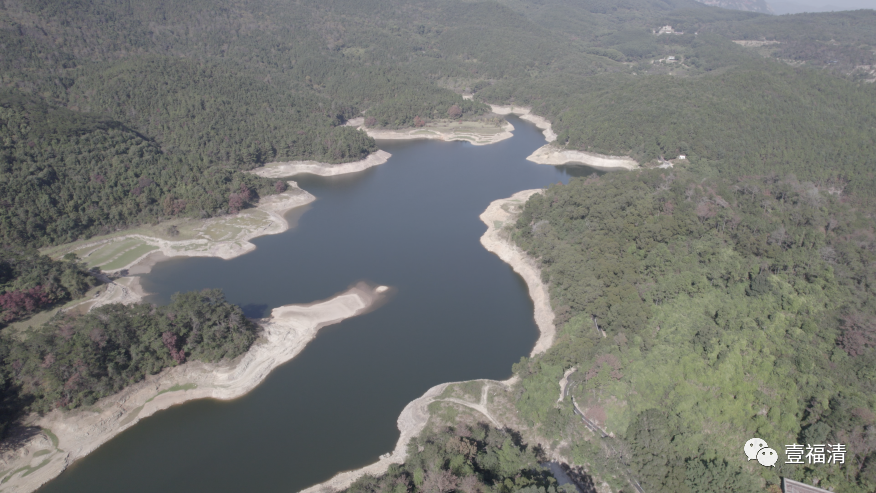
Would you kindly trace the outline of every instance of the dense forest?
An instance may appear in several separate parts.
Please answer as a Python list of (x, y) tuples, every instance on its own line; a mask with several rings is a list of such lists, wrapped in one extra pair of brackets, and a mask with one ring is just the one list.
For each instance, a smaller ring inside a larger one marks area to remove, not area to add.
[(481, 423), (475, 426), (464, 424), (442, 430), (432, 430), (423, 433), (409, 443), (409, 460), (401, 465), (392, 465), (386, 473), (377, 478), (365, 475), (344, 491), (351, 493), (366, 493), (381, 491), (396, 493), (417, 492), (512, 493), (544, 493), (571, 492), (576, 490), (569, 486), (559, 486), (546, 467), (540, 465), (545, 459), (541, 457), (538, 450), (520, 442), (519, 438), (508, 432)]
[(260, 195), (274, 194), (274, 182), (207, 162), (195, 162), (163, 153), (156, 143), (120, 123), (50, 106), (32, 98), (6, 92), (0, 94), (0, 130), (6, 138), (0, 152), (0, 244), (42, 246), (73, 241), (81, 237), (108, 233), (127, 226), (179, 215), (202, 217), (228, 212), (230, 199), (245, 189), (248, 200), (255, 202)]
[[(626, 460), (647, 492), (722, 491), (719, 484), (734, 484), (730, 491), (748, 491), (753, 474), (777, 485), (781, 476), (819, 482), (840, 492), (867, 492), (876, 487), (876, 401), (876, 329), (873, 285), (876, 251), (869, 208), (791, 175), (721, 177), (699, 171), (659, 170), (575, 180), (566, 186), (554, 186), (529, 201), (513, 229), (516, 242), (538, 260), (549, 286), (561, 335), (545, 357), (520, 363), (514, 368), (524, 379), (524, 392), (517, 404), (519, 412), (556, 439), (562, 437), (571, 412), (554, 409), (557, 381), (565, 368), (577, 367), (572, 377), (575, 399), (620, 437)], [(785, 465), (740, 469), (737, 461), (726, 462), (751, 435), (761, 437), (781, 452), (785, 444), (843, 443), (848, 449), (845, 464)], [(609, 450), (587, 444), (572, 445), (579, 461), (595, 464)], [(694, 480), (705, 476), (716, 478), (705, 488)]]
[[(512, 232), (515, 241), (541, 264), (557, 317), (559, 337), (550, 352), (513, 368), (523, 379), (516, 408), (538, 432), (562, 443), (570, 426), (580, 426), (567, 402), (555, 408), (559, 375), (572, 366), (573, 396), (616, 436), (609, 441), (568, 442), (574, 460), (608, 481), (632, 474), (648, 492), (774, 491), (781, 475), (852, 493), (876, 489), (876, 330), (872, 300), (876, 134), (874, 76), (876, 35), (873, 11), (773, 16), (712, 8), (691, 0), (296, 0), (201, 0), (187, 1), (40, 0), (0, 3), (0, 312), (5, 323), (83, 294), (94, 282), (76, 261), (52, 261), (24, 248), (54, 245), (180, 215), (195, 218), (226, 214), (276, 191), (273, 182), (242, 173), (272, 160), (312, 159), (332, 163), (356, 161), (377, 149), (374, 139), (344, 123), (363, 116), (367, 127), (400, 128), (440, 119), (489, 117), (486, 103), (527, 105), (552, 122), (561, 147), (631, 156), (645, 165), (686, 154), (688, 166), (579, 180), (532, 198)], [(1, 346), (4, 425), (23, 412), (84, 405), (168, 366), (192, 359), (211, 361), (240, 354), (253, 342), (254, 326), (216, 292), (181, 294), (168, 306), (106, 306), (86, 315), (63, 315), (18, 339), (4, 333)], [(557, 488), (537, 465), (538, 455), (497, 430), (462, 427), (420, 437), (408, 463), (353, 485), (355, 491), (551, 491)], [(845, 464), (756, 467), (735, 460), (737, 447), (756, 434), (772, 444), (843, 442), (849, 447)]]
[(79, 298), (98, 282), (81, 264), (74, 259), (58, 261), (40, 254), (35, 250), (22, 247), (8, 246), (0, 249), (0, 329), (11, 322), (23, 319), (57, 304)]
[(0, 346), (0, 383), (3, 387), (2, 402), (2, 427), (25, 412), (46, 412), (56, 408), (69, 409), (94, 403), (97, 399), (113, 394), (149, 375), (190, 360), (210, 362), (237, 357), (248, 349), (256, 339), (256, 324), (244, 316), (240, 308), (227, 302), (219, 289), (175, 295), (169, 305), (159, 307), (146, 303), (129, 306), (118, 304), (105, 305), (82, 315), (73, 312), (61, 313), (46, 324), (26, 334), (21, 338), (3, 334)]

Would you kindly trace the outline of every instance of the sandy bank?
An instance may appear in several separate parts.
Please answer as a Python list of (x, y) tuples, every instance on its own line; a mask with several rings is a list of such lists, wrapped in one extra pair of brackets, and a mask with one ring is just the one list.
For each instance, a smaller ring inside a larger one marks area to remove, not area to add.
[(362, 171), (371, 167), (385, 163), (392, 155), (384, 150), (378, 150), (362, 160), (350, 163), (330, 164), (313, 161), (300, 161), (268, 163), (261, 167), (250, 171), (250, 173), (267, 178), (281, 178), (306, 173), (322, 176), (334, 176)]
[(486, 145), (502, 141), (513, 137), (513, 125), (506, 121), (500, 128), (475, 122), (455, 122), (451, 124), (431, 123), (423, 127), (394, 130), (367, 128), (363, 125), (364, 118), (357, 118), (349, 121), (346, 125), (355, 126), (377, 140), (421, 140), (462, 141), (477, 145)]
[(557, 136), (553, 130), (550, 121), (540, 116), (535, 115), (531, 113), (531, 108), (526, 107), (510, 106), (490, 105), (493, 112), (500, 115), (514, 114), (518, 115), (523, 119), (531, 122), (536, 125), (539, 129), (542, 129), (547, 142), (554, 142), (557, 138)]
[[(535, 319), (540, 331), (540, 336), (529, 356), (545, 352), (552, 344), (555, 332), (554, 317), (550, 304), (547, 286), (541, 280), (540, 273), (534, 261), (508, 239), (502, 227), (515, 220), (528, 198), (543, 191), (537, 189), (518, 192), (509, 198), (493, 201), (479, 218), (487, 225), (487, 230), (481, 238), (482, 245), (489, 251), (497, 255), (523, 277), (529, 288), (529, 293), (535, 305)], [(354, 481), (367, 474), (377, 476), (385, 473), (390, 464), (399, 464), (405, 461), (408, 442), (423, 430), (429, 419), (428, 406), (439, 399), (464, 405), (481, 413), (497, 426), (502, 426), (488, 410), (485, 384), (480, 403), (471, 403), (452, 398), (438, 399), (448, 386), (458, 382), (449, 382), (432, 387), (425, 394), (411, 402), (402, 410), (397, 422), (400, 436), (393, 451), (381, 457), (378, 462), (356, 470), (339, 473), (328, 481), (305, 489), (301, 493), (314, 493), (340, 490), (349, 487)], [(480, 381), (511, 387), (519, 381), (516, 375), (506, 381), (500, 382), (485, 380)]]
[(54, 411), (43, 417), (31, 417), (28, 424), (50, 430), (56, 438), (48, 434), (38, 434), (19, 447), (0, 456), (0, 470), (20, 471), (12, 474), (3, 486), (5, 492), (30, 492), (59, 474), (76, 460), (86, 455), (138, 421), (159, 411), (193, 399), (210, 398), (227, 400), (240, 397), (254, 388), (275, 368), (295, 357), (316, 335), (320, 328), (365, 312), (384, 296), (385, 289), (361, 283), (328, 300), (307, 305), (291, 305), (275, 308), (269, 318), (259, 322), (263, 332), (254, 346), (244, 355), (231, 362), (212, 364), (193, 362), (165, 370), (112, 396), (103, 399), (90, 408), (71, 412)]
[(244, 210), (234, 215), (228, 215), (202, 220), (189, 220), (179, 223), (179, 229), (188, 231), (189, 239), (175, 240), (152, 236), (149, 232), (113, 235), (67, 245), (56, 249), (52, 256), (59, 257), (68, 252), (85, 252), (80, 257), (88, 263), (91, 253), (111, 248), (115, 245), (128, 244), (127, 251), (132, 252), (140, 248), (144, 253), (138, 257), (111, 264), (113, 268), (101, 267), (106, 272), (111, 273), (127, 270), (132, 274), (147, 273), (156, 262), (173, 257), (218, 257), (224, 259), (231, 259), (252, 251), (256, 248), (249, 240), (259, 236), (278, 234), (290, 229), (290, 225), (284, 216), (290, 210), (310, 203), (315, 200), (314, 196), (298, 187), (294, 181), (289, 181), (286, 192), (262, 198), (256, 207)]
[(104, 285), (102, 290), (98, 296), (84, 301), (70, 308), (77, 308), (89, 311), (98, 307), (113, 303), (130, 304), (140, 302), (146, 294), (141, 287), (139, 277), (124, 277), (111, 280)]
[(554, 316), (550, 303), (548, 287), (541, 279), (540, 271), (533, 259), (511, 242), (503, 227), (515, 221), (526, 201), (534, 194), (543, 192), (539, 189), (518, 192), (506, 199), (500, 199), (492, 202), (479, 218), (489, 227), (480, 240), (482, 245), (512, 267), (524, 280), (528, 287), (530, 296), (534, 304), (534, 317), (540, 332), (540, 336), (530, 354), (531, 357), (544, 352), (552, 345), (555, 333)]
[(402, 411), (397, 421), (397, 425), (401, 433), (395, 447), (392, 452), (382, 456), (378, 462), (356, 470), (343, 472), (336, 475), (329, 480), (300, 491), (303, 493), (316, 493), (334, 491), (345, 489), (358, 479), (366, 474), (376, 476), (385, 473), (390, 465), (404, 463), (407, 456), (407, 448), (409, 441), (419, 435), (425, 427), (430, 417), (427, 406), (437, 401), (443, 401), (454, 402), (474, 409), (482, 413), (496, 426), (501, 426), (486, 408), (487, 402), (487, 391), (490, 384), (509, 387), (515, 383), (517, 379), (513, 378), (505, 381), (477, 380), (484, 383), (480, 403), (472, 403), (453, 398), (440, 398), (448, 386), (464, 382), (450, 382), (437, 385), (429, 389), (420, 397), (409, 403)]
[(431, 388), (422, 396), (409, 403), (402, 411), (397, 420), (397, 424), (401, 434), (393, 451), (387, 455), (382, 455), (380, 461), (356, 470), (339, 473), (326, 482), (304, 489), (301, 493), (313, 493), (339, 490), (349, 487), (354, 481), (367, 474), (377, 476), (385, 473), (391, 464), (400, 464), (404, 462), (407, 456), (407, 443), (422, 431), (429, 419), (428, 405), (436, 400), (450, 383), (444, 383)]
[(559, 148), (551, 144), (548, 144), (538, 149), (526, 158), (529, 160), (538, 164), (557, 165), (561, 165), (571, 163), (582, 163), (591, 167), (603, 169), (617, 169), (621, 168), (630, 170), (639, 168), (639, 164), (630, 158), (619, 156), (610, 156), (574, 150), (568, 150)]

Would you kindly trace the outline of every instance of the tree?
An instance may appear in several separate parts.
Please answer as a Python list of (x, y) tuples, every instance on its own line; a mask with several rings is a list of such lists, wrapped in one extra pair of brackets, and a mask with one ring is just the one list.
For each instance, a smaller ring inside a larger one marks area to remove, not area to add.
[(456, 119), (461, 117), (463, 113), (459, 106), (455, 104), (453, 104), (453, 105), (449, 107), (447, 111), (447, 115), (451, 118)]

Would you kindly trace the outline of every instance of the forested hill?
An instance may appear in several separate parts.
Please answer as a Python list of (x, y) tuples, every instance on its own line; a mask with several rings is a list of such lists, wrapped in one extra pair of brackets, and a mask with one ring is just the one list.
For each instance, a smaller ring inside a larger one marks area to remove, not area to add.
[(764, 13), (768, 14), (773, 13), (771, 8), (765, 0), (697, 0), (704, 4), (720, 8)]
[[(868, 156), (872, 156), (872, 85), (854, 84), (859, 72), (798, 68), (762, 57), (780, 57), (733, 44), (734, 39), (777, 37), (796, 63), (815, 57), (805, 47), (836, 39), (847, 63), (862, 63), (873, 34), (864, 21), (846, 25), (838, 15), (776, 17), (711, 8), (691, 0), (604, 2), (541, 1), (378, 0), (286, 3), (275, 0), (119, 3), (106, 0), (65, 1), (0, 5), (2, 106), (15, 113), (16, 100), (51, 109), (46, 125), (70, 129), (66, 115), (86, 114), (105, 123), (96, 131), (112, 140), (111, 152), (75, 160), (66, 155), (75, 145), (95, 153), (94, 134), (59, 134), (50, 157), (36, 127), (22, 126), (14, 113), (4, 117), (3, 182), (11, 198), (2, 225), (2, 240), (39, 245), (52, 244), (164, 217), (164, 201), (185, 204), (168, 210), (197, 217), (222, 213), (241, 182), (258, 193), (271, 193), (268, 184), (249, 181), (238, 173), (269, 161), (304, 159), (339, 162), (359, 160), (377, 147), (364, 133), (342, 125), (350, 117), (366, 115), (368, 125), (395, 128), (449, 116), (450, 108), (460, 108), (462, 118), (478, 117), (489, 110), (482, 102), (527, 104), (553, 121), (563, 146), (604, 153), (630, 155), (644, 163), (687, 153), (693, 163), (745, 169), (749, 174), (784, 169), (819, 180), (866, 188)], [(475, 92), (475, 101), (464, 101), (459, 92)], [(834, 52), (815, 50), (820, 60)], [(105, 169), (112, 154), (115, 172)], [(76, 184), (77, 193), (59, 190)], [(658, 34), (668, 24), (674, 32)]]
[[(653, 170), (636, 173), (615, 174), (554, 186), (529, 201), (513, 229), (516, 242), (540, 262), (557, 316), (558, 339), (544, 357), (522, 362), (514, 369), (524, 380), (517, 409), (550, 440), (567, 441), (569, 423), (579, 422), (567, 404), (556, 409), (557, 382), (568, 367), (578, 369), (569, 379), (577, 405), (617, 437), (610, 444), (572, 443), (570, 452), (578, 462), (591, 464), (601, 477), (622, 476), (627, 465), (647, 492), (774, 491), (784, 476), (846, 493), (867, 493), (876, 489), (876, 330), (872, 278), (876, 264), (872, 207), (789, 176), (719, 178), (697, 170)], [(845, 463), (786, 465), (785, 445), (792, 444), (845, 444)], [(756, 435), (781, 454), (775, 469), (745, 462), (741, 445)]]
[(111, 232), (128, 225), (176, 215), (203, 217), (228, 211), (229, 196), (246, 187), (254, 201), (258, 195), (274, 193), (273, 181), (241, 173), (217, 164), (162, 152), (158, 144), (121, 123), (47, 105), (37, 98), (23, 96), (19, 93), (0, 92), (0, 129), (6, 138), (0, 149), (0, 243), (8, 245), (45, 245), (75, 241), (78, 237)]
[[(343, 124), (360, 115), (372, 126), (395, 128), (426, 120), (482, 117), (491, 103), (526, 105), (552, 121), (560, 147), (631, 156), (648, 168), (683, 154), (675, 169), (616, 174), (552, 188), (529, 203), (513, 233), (517, 243), (541, 263), (559, 321), (558, 341), (546, 355), (520, 363), (519, 412), (536, 430), (618, 489), (629, 468), (649, 492), (775, 491), (780, 476), (793, 477), (851, 493), (876, 490), (876, 376), (873, 277), (876, 181), (876, 32), (873, 11), (776, 16), (714, 8), (692, 0), (42, 0), (0, 2), (0, 243), (17, 247), (56, 244), (170, 216), (204, 217), (232, 212), (229, 199), (274, 193), (273, 183), (241, 173), (272, 160), (313, 159), (335, 163), (359, 160), (377, 147), (367, 135)], [(197, 355), (206, 359), (243, 352), (253, 337), (252, 328), (217, 292), (176, 299), (171, 311), (113, 307), (93, 316), (57, 321), (14, 344), (1, 345), (6, 385), (20, 386), (37, 409), (85, 404), (145, 374)], [(756, 468), (740, 460), (739, 446), (754, 435), (774, 444), (836, 442), (849, 446), (843, 465)], [(566, 404), (555, 407), (559, 376), (572, 366), (575, 398), (616, 435), (613, 447), (566, 440), (569, 427), (582, 426)], [(498, 485), (490, 460), (457, 461), (455, 475), (477, 476), (471, 488), (514, 489), (524, 477), (533, 489), (553, 487), (524, 451), (507, 448), (524, 459)], [(213, 315), (216, 328), (233, 319), (236, 337), (203, 342), (170, 314), (191, 309)], [(41, 281), (78, 293), (81, 271), (55, 264), (38, 271)], [(147, 346), (158, 349), (145, 361), (115, 366), (92, 342), (123, 353)], [(391, 471), (394, 486), (420, 485), (415, 467)], [(58, 357), (73, 350), (91, 358), (78, 374)], [(489, 434), (466, 442), (473, 453), (497, 453)], [(34, 289), (36, 284), (8, 282), (7, 293)], [(433, 460), (444, 459), (449, 451), (423, 444)], [(76, 375), (78, 383), (67, 393), (58, 382)], [(445, 466), (427, 478), (447, 480)]]

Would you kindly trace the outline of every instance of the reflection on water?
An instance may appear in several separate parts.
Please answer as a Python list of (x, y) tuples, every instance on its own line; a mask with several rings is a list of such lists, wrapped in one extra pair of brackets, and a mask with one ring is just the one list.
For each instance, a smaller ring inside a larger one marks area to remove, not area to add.
[(587, 165), (581, 164), (568, 164), (564, 165), (556, 166), (557, 170), (566, 175), (570, 177), (585, 177), (594, 174), (595, 170)]
[(594, 172), (582, 166), (556, 167), (532, 164), (524, 159), (545, 141), (533, 125), (513, 117), (515, 138), (487, 146), (431, 141), (379, 143), (394, 156), (386, 163), (358, 174), (327, 178), (305, 175), (293, 178), (318, 200), (288, 216), (297, 226), (286, 233), (252, 240), (258, 250), (235, 259), (185, 258), (159, 263), (142, 281), (153, 302), (165, 303), (174, 292), (221, 287), (229, 300), (242, 306), (248, 316), (263, 317), (275, 306), (324, 300), (360, 280), (391, 286), (398, 291), (387, 304), (369, 313), (323, 329), (299, 356), (273, 372), (259, 388), (237, 400), (229, 402), (202, 400), (175, 407), (142, 421), (73, 466), (41, 491), (48, 492), (186, 492), (293, 491), (322, 481), (341, 471), (367, 465), (393, 448), (398, 436), (395, 422), (404, 405), (438, 383), (479, 378), (509, 378), (511, 365), (529, 352), (538, 335), (526, 286), (510, 267), (482, 248), (478, 240), (487, 227), (477, 218), (490, 202), (525, 189), (542, 187)]

